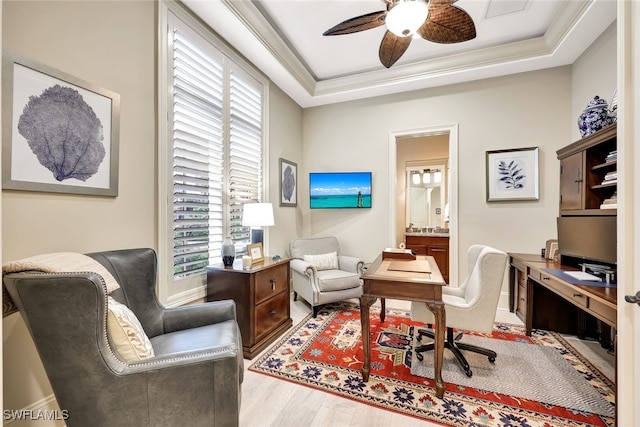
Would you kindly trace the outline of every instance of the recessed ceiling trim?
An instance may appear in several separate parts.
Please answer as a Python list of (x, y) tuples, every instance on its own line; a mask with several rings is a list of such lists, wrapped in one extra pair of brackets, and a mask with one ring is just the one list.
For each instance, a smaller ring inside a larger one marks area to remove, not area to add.
[(254, 4), (248, 1), (219, 0), (215, 1), (182, 0), (188, 7), (272, 80), (303, 108), (406, 91), (415, 90), (545, 68), (570, 64), (616, 19), (615, 2), (608, 0), (568, 1), (544, 36), (497, 47), (411, 64), (361, 73), (355, 76), (341, 77), (321, 81), (317, 81), (288, 45), (282, 39)]

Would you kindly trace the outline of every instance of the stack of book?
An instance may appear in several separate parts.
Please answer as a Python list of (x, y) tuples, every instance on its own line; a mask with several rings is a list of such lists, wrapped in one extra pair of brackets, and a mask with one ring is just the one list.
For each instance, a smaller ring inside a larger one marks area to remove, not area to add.
[(617, 183), (617, 171), (609, 171), (611, 172), (607, 172), (602, 182), (602, 185), (609, 184)]
[(617, 209), (617, 191), (613, 193), (613, 195), (609, 198), (604, 200), (602, 204), (600, 205), (600, 209)]
[(612, 162), (617, 160), (617, 150), (613, 150), (607, 155), (605, 159), (605, 163), (607, 163)]

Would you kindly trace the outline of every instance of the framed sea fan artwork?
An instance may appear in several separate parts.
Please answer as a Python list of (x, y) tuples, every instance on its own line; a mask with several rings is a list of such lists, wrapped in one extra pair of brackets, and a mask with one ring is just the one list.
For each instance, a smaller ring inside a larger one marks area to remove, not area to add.
[(486, 151), (486, 196), (488, 202), (502, 201), (539, 200), (539, 147), (529, 147), (526, 148)]
[(2, 110), (3, 150), (2, 189), (117, 197), (118, 192), (118, 172), (120, 96), (113, 92), (29, 59), (3, 51)]
[(292, 207), (297, 207), (297, 164), (293, 162), (280, 158), (280, 202), (279, 206)]

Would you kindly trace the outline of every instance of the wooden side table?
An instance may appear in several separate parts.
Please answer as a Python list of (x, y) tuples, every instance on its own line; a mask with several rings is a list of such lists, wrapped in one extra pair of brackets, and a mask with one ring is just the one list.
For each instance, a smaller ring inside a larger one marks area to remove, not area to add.
[(273, 261), (265, 256), (265, 261), (255, 264), (249, 270), (243, 270), (241, 259), (235, 261), (232, 267), (225, 267), (221, 264), (207, 266), (207, 301), (214, 301), (226, 299), (234, 299), (236, 306), (238, 323), (241, 331), (243, 347), (243, 356), (250, 360), (263, 350), (283, 333), (292, 326), (292, 320), (290, 316), (290, 278), (289, 259)]

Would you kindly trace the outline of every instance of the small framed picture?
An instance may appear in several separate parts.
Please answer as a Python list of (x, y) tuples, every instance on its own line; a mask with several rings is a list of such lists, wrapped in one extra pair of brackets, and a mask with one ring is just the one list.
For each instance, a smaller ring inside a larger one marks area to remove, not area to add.
[(486, 151), (486, 185), (487, 194), (485, 199), (489, 202), (500, 201), (539, 200), (538, 146), (526, 148)]
[(297, 207), (297, 164), (293, 162), (280, 158), (280, 202), (279, 206), (286, 207)]
[(252, 264), (264, 261), (264, 257), (262, 243), (257, 243), (255, 244), (251, 244), (247, 246), (247, 252), (248, 254), (251, 258), (251, 262)]

